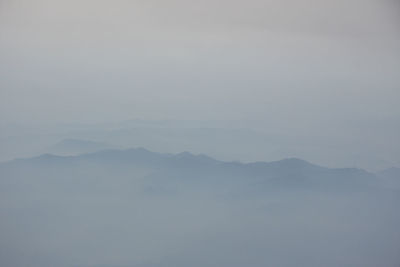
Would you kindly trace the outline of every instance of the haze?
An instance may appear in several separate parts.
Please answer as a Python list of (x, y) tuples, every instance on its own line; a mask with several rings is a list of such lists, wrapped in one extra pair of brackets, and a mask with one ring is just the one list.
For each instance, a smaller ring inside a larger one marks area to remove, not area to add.
[[(292, 150), (274, 156), (239, 155), (238, 160), (275, 160), (281, 157), (299, 156), (323, 164), (333, 166), (354, 166), (376, 169), (399, 164), (400, 108), (398, 101), (400, 96), (399, 3), (393, 0), (305, 1), (167, 1), (83, 1), (3, 0), (0, 6), (0, 119), (4, 133), (6, 123), (83, 123), (116, 122), (138, 118), (146, 120), (237, 121), (237, 128), (249, 128), (249, 121), (256, 122), (251, 126), (265, 132), (299, 138), (297, 144), (304, 143), (304, 137), (312, 137), (344, 152), (324, 160), (331, 152), (306, 154)], [(373, 159), (358, 160), (365, 155)]]
[(356, 123), (371, 121), (398, 122), (399, 75), (399, 5), (396, 1), (384, 0), (296, 1), (292, 0), (278, 1), (143, 1), (84, 1), (1, 0), (0, 32), (1, 120), (6, 122), (51, 121), (99, 122), (137, 118), (146, 119), (260, 119), (266, 122), (285, 126), (295, 125), (294, 129), (307, 127), (311, 132), (320, 130), (320, 123), (339, 125), (344, 120)]
[(0, 267), (11, 267), (245, 267), (368, 267), (398, 267), (400, 262), (400, 216), (398, 210), (400, 202), (400, 3), (396, 0), (229, 0), (184, 1), (180, 0), (0, 0)]

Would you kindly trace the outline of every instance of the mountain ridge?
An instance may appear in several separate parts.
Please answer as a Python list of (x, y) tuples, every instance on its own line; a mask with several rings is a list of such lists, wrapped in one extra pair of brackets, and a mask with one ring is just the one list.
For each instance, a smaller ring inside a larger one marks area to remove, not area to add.
[(347, 182), (345, 177), (352, 177), (348, 179), (358, 180), (364, 177), (368, 180), (376, 179), (381, 176), (362, 169), (354, 168), (331, 168), (320, 166), (298, 158), (287, 158), (280, 160), (269, 162), (260, 161), (247, 163), (223, 161), (218, 160), (203, 154), (195, 154), (185, 151), (177, 154), (153, 152), (141, 147), (136, 148), (124, 149), (109, 149), (72, 156), (63, 156), (46, 153), (35, 157), (18, 159), (1, 163), (0, 166), (24, 164), (32, 165), (39, 164), (44, 165), (53, 164), (64, 165), (83, 164), (88, 163), (114, 167), (119, 165), (122, 169), (134, 166), (142, 166), (159, 170), (163, 170), (167, 173), (182, 173), (194, 172), (194, 175), (212, 176), (251, 177), (263, 180), (267, 178), (271, 180), (279, 180), (310, 179), (310, 177), (315, 177), (313, 179), (338, 180), (331, 177), (342, 177), (341, 179)]
[(288, 164), (300, 166), (301, 165), (305, 166), (307, 165), (321, 168), (330, 169), (343, 169), (341, 168), (330, 168), (314, 164), (302, 159), (293, 157), (288, 158), (284, 158), (279, 160), (267, 162), (268, 161), (258, 161), (245, 163), (238, 161), (222, 161), (201, 153), (200, 154), (196, 154), (186, 151), (174, 154), (172, 153), (163, 153), (151, 151), (145, 148), (141, 147), (135, 147), (137, 148), (119, 149), (113, 148), (105, 149), (98, 151), (86, 153), (82, 153), (77, 155), (58, 155), (54, 153), (44, 153), (37, 156), (31, 157), (18, 158), (11, 160), (1, 162), (0, 164), (9, 163), (16, 161), (25, 161), (47, 159), (59, 159), (84, 158), (88, 158), (97, 156), (116, 155), (139, 155), (140, 152), (142, 156), (143, 155), (156, 155), (162, 157), (168, 158), (183, 159), (199, 159), (211, 161), (216, 162), (223, 164), (232, 164), (249, 165), (247, 166), (256, 165), (272, 165)]
[[(111, 148), (93, 152), (76, 155), (58, 155), (50, 153), (45, 153), (34, 157), (20, 158), (0, 163), (2, 165), (14, 162), (26, 162), (55, 161), (70, 161), (86, 159), (87, 160), (105, 160), (120, 161), (120, 163), (133, 163), (136, 161), (150, 160), (159, 161), (166, 160), (187, 163), (201, 163), (201, 165), (208, 165), (213, 166), (220, 165), (242, 167), (247, 167), (255, 170), (260, 169), (283, 169), (287, 168), (294, 171), (308, 171), (312, 172), (327, 171), (329, 170), (339, 172), (346, 171), (371, 175), (378, 175), (359, 168), (348, 167), (338, 168), (331, 168), (314, 164), (302, 159), (294, 157), (284, 158), (283, 159), (269, 162), (263, 161), (250, 162), (246, 163), (235, 161), (222, 161), (203, 154), (196, 154), (186, 151), (174, 154), (170, 153), (164, 153), (154, 152), (142, 147), (135, 147), (137, 148), (121, 149)], [(387, 170), (400, 170), (394, 167)], [(379, 172), (383, 174), (386, 170)]]

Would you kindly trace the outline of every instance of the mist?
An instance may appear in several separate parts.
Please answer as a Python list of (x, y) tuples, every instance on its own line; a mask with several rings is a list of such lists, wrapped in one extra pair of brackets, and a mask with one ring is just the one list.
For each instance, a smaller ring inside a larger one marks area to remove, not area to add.
[(394, 0), (283, 0), (215, 1), (151, 0), (0, 0), (0, 265), (6, 267), (198, 267), (202, 266), (231, 267), (249, 266), (304, 267), (315, 266), (338, 267), (399, 266), (400, 236), (398, 207), (400, 203), (400, 49), (400, 3)]
[(399, 261), (398, 253), (400, 233), (397, 228), (400, 218), (397, 212), (400, 184), (397, 176), (393, 176), (396, 186), (365, 172), (349, 169), (328, 169), (293, 159), (265, 164), (248, 164), (220, 162), (208, 157), (188, 153), (174, 154), (160, 154), (141, 149), (126, 150), (108, 150), (77, 156), (64, 157), (49, 155), (13, 161), (1, 165), (1, 199), (0, 212), (2, 217), (1, 260), (3, 266), (176, 266), (266, 266), (397, 266)]
[[(0, 8), (0, 125), (2, 132), (9, 132), (10, 124), (26, 129), (26, 125), (37, 124), (36, 129), (44, 128), (43, 124), (56, 124), (55, 129), (62, 124), (79, 124), (114, 123), (137, 119), (155, 121), (165, 120), (191, 121), (194, 125), (205, 121), (236, 122), (236, 128), (254, 129), (270, 135), (288, 136), (291, 141), (273, 141), (286, 148), (288, 142), (299, 144), (309, 143), (308, 139), (321, 141), (314, 144), (289, 149), (270, 155), (235, 151), (236, 157), (223, 155), (224, 148), (219, 149), (220, 154), (210, 150), (199, 151), (197, 147), (179, 146), (170, 152), (189, 150), (228, 160), (273, 160), (294, 156), (332, 167), (347, 166), (376, 170), (399, 165), (399, 84), (399, 4), (391, 0), (312, 1), (213, 1), (192, 2), (182, 1), (46, 1), (2, 0)], [(24, 141), (18, 140), (11, 150), (7, 148), (9, 141), (2, 141), (2, 151), (11, 151), (2, 160), (34, 155), (31, 149), (17, 147)], [(31, 132), (22, 131), (11, 135), (26, 135), (26, 140), (32, 140)], [(157, 151), (169, 152), (162, 147), (145, 145)], [(123, 147), (145, 146), (130, 142)]]
[(295, 132), (308, 128), (310, 132), (320, 131), (320, 123), (328, 121), (335, 127), (343, 127), (342, 120), (361, 124), (367, 120), (389, 122), (396, 120), (398, 126), (399, 71), (399, 8), (395, 1), (361, 0), (341, 1), (246, 1), (203, 1), (199, 3), (183, 1), (52, 1), (35, 0), (31, 1), (4, 0), (1, 5), (0, 34), (1, 64), (1, 120), (5, 122), (103, 122), (135, 119), (228, 120), (241, 119), (246, 120), (257, 119), (269, 124), (285, 127), (293, 126)]

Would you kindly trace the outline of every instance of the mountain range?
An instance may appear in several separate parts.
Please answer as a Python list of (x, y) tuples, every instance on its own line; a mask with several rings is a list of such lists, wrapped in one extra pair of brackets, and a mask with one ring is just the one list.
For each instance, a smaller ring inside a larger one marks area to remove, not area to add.
[[(149, 151), (143, 148), (135, 148), (124, 150), (111, 149), (71, 156), (63, 156), (48, 154), (30, 158), (14, 160), (0, 164), (1, 177), (20, 176), (27, 177), (32, 176), (49, 177), (55, 172), (59, 172), (53, 179), (73, 173), (82, 173), (82, 168), (89, 174), (102, 170), (116, 179), (120, 176), (131, 176), (134, 181), (138, 170), (146, 171), (145, 179), (152, 183), (162, 182), (167, 183), (177, 182), (188, 185), (193, 184), (208, 186), (212, 185), (214, 189), (216, 185), (230, 187), (234, 184), (239, 184), (241, 188), (271, 191), (277, 189), (317, 189), (327, 191), (341, 191), (362, 190), (390, 185), (396, 189), (400, 179), (399, 169), (393, 168), (375, 174), (356, 168), (330, 168), (319, 166), (297, 158), (290, 158), (272, 162), (255, 162), (251, 163), (229, 162), (220, 161), (204, 155), (197, 155), (187, 152), (175, 154), (158, 153)], [(82, 179), (88, 178), (83, 175)]]
[(399, 169), (393, 168), (374, 174), (358, 168), (325, 168), (297, 158), (289, 158), (278, 161), (245, 163), (220, 161), (205, 155), (186, 152), (174, 154), (152, 152), (143, 148), (125, 150), (111, 149), (77, 155), (64, 156), (48, 154), (0, 163), (0, 265), (8, 267), (122, 267), (207, 267), (260, 267), (265, 266), (288, 267), (306, 266), (343, 267), (369, 267), (378, 266), (397, 267), (400, 260), (398, 253), (400, 236), (398, 207), (400, 203)]

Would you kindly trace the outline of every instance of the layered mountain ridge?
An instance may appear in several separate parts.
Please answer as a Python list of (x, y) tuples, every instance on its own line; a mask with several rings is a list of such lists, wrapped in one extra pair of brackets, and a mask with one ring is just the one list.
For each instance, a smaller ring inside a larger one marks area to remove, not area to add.
[[(353, 168), (330, 168), (319, 166), (297, 158), (291, 158), (270, 162), (259, 162), (245, 163), (220, 161), (202, 154), (196, 155), (189, 152), (174, 154), (152, 152), (144, 148), (134, 148), (124, 150), (110, 149), (73, 156), (64, 156), (45, 154), (32, 158), (18, 159), (0, 164), (0, 171), (5, 176), (9, 176), (15, 173), (27, 172), (24, 176), (36, 175), (41, 176), (48, 176), (50, 169), (54, 177), (63, 176), (67, 173), (72, 173), (76, 170), (86, 169), (89, 176), (99, 170), (109, 173), (112, 178), (117, 180), (119, 176), (131, 176), (134, 180), (137, 169), (145, 169), (148, 173), (147, 177), (151, 177), (152, 183), (164, 182), (174, 182), (178, 181), (187, 184), (194, 181), (212, 186), (222, 182), (227, 187), (239, 182), (242, 188), (251, 186), (269, 190), (278, 188), (283, 189), (289, 189), (298, 188), (331, 190), (335, 191), (364, 189), (368, 187), (375, 187), (383, 181), (383, 174), (373, 174), (361, 169)], [(384, 172), (386, 179), (397, 180), (393, 176), (397, 172)], [(88, 176), (81, 175), (83, 180)]]

